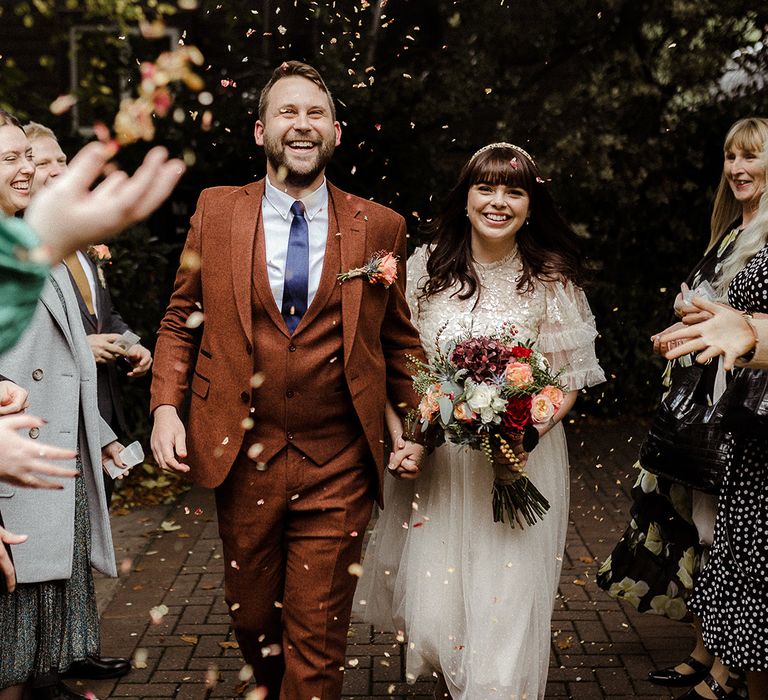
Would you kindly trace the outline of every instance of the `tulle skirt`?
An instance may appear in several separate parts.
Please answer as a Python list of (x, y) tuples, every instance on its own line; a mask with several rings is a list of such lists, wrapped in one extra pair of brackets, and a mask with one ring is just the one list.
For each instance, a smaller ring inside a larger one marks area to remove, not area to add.
[(363, 572), (355, 597), (356, 615), (380, 629), (402, 632), (407, 642), (406, 676), (410, 682), (436, 672), (443, 673), (454, 700), (531, 700), (544, 697), (549, 659), (551, 634), (550, 623), (562, 562), (569, 506), (568, 458), (563, 428), (558, 424), (530, 455), (527, 470), (531, 479), (552, 505), (542, 521), (524, 529), (493, 522), (491, 502), (493, 472), (482, 452), (445, 444), (426, 459), (421, 476), (416, 481), (385, 480), (385, 510), (379, 514), (363, 563)]

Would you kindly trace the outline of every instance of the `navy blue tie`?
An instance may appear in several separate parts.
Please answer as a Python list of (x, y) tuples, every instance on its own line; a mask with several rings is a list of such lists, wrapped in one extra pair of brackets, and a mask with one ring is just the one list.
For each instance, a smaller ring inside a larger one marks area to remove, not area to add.
[(281, 312), (289, 331), (293, 333), (307, 309), (309, 262), (308, 225), (304, 217), (304, 207), (303, 202), (296, 200), (291, 207), (293, 218), (291, 224), (288, 244), (284, 282), (282, 306)]

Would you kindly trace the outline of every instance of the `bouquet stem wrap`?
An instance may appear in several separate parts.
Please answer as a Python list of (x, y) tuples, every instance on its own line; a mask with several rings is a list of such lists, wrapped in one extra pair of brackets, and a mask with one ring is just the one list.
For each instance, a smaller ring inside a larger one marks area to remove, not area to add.
[(550, 507), (549, 502), (531, 481), (514, 453), (511, 445), (500, 435), (492, 435), (485, 434), (482, 439), (483, 450), (488, 458), (494, 470), (494, 481), (492, 497), (492, 503), (494, 522), (506, 522), (505, 515), (513, 529), (516, 523), (522, 528), (524, 523), (530, 526), (542, 519)]

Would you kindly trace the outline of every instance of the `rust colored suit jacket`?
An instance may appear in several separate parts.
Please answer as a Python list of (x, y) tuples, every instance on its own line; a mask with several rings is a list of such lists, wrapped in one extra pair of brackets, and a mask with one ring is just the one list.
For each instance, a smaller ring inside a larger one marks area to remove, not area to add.
[[(191, 392), (186, 432), (191, 479), (202, 486), (215, 487), (223, 482), (243, 445), (252, 398), (251, 377), (260, 369), (271, 383), (281, 379), (270, 375), (270, 367), (254, 367), (254, 343), (265, 342), (253, 337), (253, 303), (264, 307), (255, 311), (268, 315), (287, 338), (288, 332), (268, 284), (261, 212), (265, 184), (263, 180), (241, 187), (218, 187), (202, 191), (192, 221), (169, 306), (159, 329), (153, 371), (151, 411), (164, 404), (174, 405), (182, 416), (189, 388)], [(329, 202), (335, 216), (329, 217), (329, 228), (337, 225), (340, 244), (341, 271), (361, 267), (379, 250), (392, 251), (399, 257), (398, 280), (387, 289), (357, 277), (341, 284), (344, 377), (356, 415), (377, 467), (379, 491), (384, 470), (384, 408), (387, 397), (402, 412), (417, 404), (405, 355), (423, 356), (417, 332), (412, 325), (405, 297), (406, 226), (403, 218), (388, 208), (343, 192), (328, 182)], [(186, 323), (191, 314), (200, 310), (205, 316), (201, 327)], [(312, 398), (312, 411), (322, 411), (323, 395)]]

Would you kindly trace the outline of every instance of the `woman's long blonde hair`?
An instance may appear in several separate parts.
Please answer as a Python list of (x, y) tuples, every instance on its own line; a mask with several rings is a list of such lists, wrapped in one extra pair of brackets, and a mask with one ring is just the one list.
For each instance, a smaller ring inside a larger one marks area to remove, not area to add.
[[(729, 130), (726, 136), (723, 149), (724, 153), (735, 149), (755, 153), (761, 153), (768, 142), (768, 119), (757, 117), (748, 117), (735, 122)], [(741, 216), (742, 212), (742, 205), (735, 198), (723, 171), (715, 197), (710, 225), (711, 231), (711, 236), (708, 249), (712, 247), (723, 233), (728, 225)]]
[[(745, 266), (768, 242), (768, 189), (764, 188), (760, 197), (757, 214), (738, 236), (730, 252), (723, 262), (720, 272), (716, 278), (714, 284), (718, 298), (727, 301), (728, 287), (733, 279)], [(768, 172), (768, 137), (760, 151), (760, 163), (765, 171)]]

